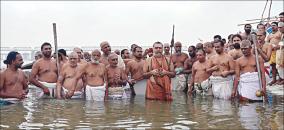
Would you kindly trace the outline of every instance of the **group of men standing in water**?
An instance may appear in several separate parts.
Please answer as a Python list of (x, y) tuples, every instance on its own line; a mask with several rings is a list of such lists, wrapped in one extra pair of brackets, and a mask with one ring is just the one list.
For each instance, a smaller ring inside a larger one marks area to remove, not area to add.
[[(135, 44), (131, 45), (130, 55), (126, 48), (118, 55), (119, 51), (111, 52), (111, 45), (106, 41), (100, 43), (101, 50), (94, 50), (89, 54), (76, 47), (67, 57), (65, 49), (60, 49), (57, 57), (52, 55), (52, 48), (51, 44), (46, 42), (41, 45), (41, 53), (42, 57), (33, 62), (31, 72), (28, 76), (21, 70), (23, 62), (21, 54), (15, 51), (11, 51), (4, 62), (8, 67), (1, 71), (0, 98), (3, 100), (15, 100), (24, 99), (28, 91), (28, 84), (33, 85), (37, 87), (39, 97), (48, 97), (60, 99), (81, 98), (88, 100), (102, 101), (108, 99), (119, 99), (128, 98), (135, 95), (145, 95), (146, 99), (155, 100), (173, 100), (172, 91), (186, 91), (189, 95), (194, 94), (212, 96), (222, 99), (229, 99), (237, 97), (242, 100), (251, 101), (262, 101), (261, 96), (266, 96), (266, 72), (265, 63), (269, 62), (272, 69), (272, 81), (269, 85), (277, 84), (284, 85), (283, 74), (284, 61), (283, 56), (284, 13), (279, 13), (280, 21), (271, 23), (272, 33), (268, 35), (267, 34), (265, 25), (261, 24), (257, 25), (258, 32), (251, 33), (251, 24), (245, 25), (245, 32), (241, 34), (234, 34), (230, 35), (227, 42), (218, 35), (214, 36), (214, 40), (210, 42), (199, 43), (195, 46), (188, 46), (188, 54), (182, 52), (182, 42), (176, 42), (171, 45), (167, 43), (155, 42), (153, 45), (153, 56), (149, 50), (143, 52), (143, 48)], [(172, 46), (174, 53), (169, 53)], [(256, 57), (256, 51), (259, 57)], [(278, 73), (278, 79), (275, 77)]]

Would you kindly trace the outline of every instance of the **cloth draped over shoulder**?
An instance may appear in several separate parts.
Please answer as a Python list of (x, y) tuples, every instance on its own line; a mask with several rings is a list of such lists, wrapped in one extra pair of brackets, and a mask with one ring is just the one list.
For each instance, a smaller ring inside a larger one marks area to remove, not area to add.
[[(152, 76), (148, 79), (147, 80), (146, 95), (146, 99), (159, 100), (172, 100), (171, 85), (171, 80), (169, 76), (163, 75), (165, 76)], [(162, 59), (158, 59), (162, 61), (159, 61), (154, 57), (149, 58), (147, 61), (149, 66), (148, 67), (148, 72), (154, 70), (154, 69), (158, 69), (162, 70), (170, 71), (170, 65), (168, 62), (170, 61), (163, 56)]]

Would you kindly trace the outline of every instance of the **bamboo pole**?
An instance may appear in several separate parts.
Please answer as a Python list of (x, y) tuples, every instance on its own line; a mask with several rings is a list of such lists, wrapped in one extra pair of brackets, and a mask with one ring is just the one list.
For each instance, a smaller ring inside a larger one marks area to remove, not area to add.
[(57, 41), (57, 36), (56, 27), (56, 23), (53, 23), (53, 27), (54, 41), (55, 50), (56, 56), (56, 62), (57, 70), (57, 74), (59, 77), (60, 68), (59, 63), (58, 52), (58, 48), (57, 44), (58, 46)]
[[(257, 68), (259, 81), (260, 87), (261, 92), (263, 87), (262, 85), (263, 81), (262, 83), (261, 72), (259, 62), (258, 56), (257, 45), (256, 47), (257, 42), (256, 38), (257, 39), (255, 34), (251, 34), (252, 36), (252, 40), (255, 48), (254, 49), (255, 53), (255, 57)], [(265, 102), (264, 97), (263, 95), (262, 98), (263, 102)]]

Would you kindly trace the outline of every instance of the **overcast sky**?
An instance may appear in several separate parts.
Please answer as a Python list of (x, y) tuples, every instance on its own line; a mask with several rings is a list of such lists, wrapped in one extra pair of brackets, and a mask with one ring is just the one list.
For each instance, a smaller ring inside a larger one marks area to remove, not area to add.
[[(57, 28), (58, 42), (59, 46), (98, 46), (101, 41), (109, 41), (112, 46), (129, 46), (134, 43), (146, 46), (151, 45), (156, 41), (166, 42), (170, 42), (172, 31), (172, 25), (175, 24), (175, 41), (181, 41), (185, 46), (194, 45), (199, 42), (198, 38), (208, 41), (212, 40), (214, 35), (219, 34), (226, 39), (229, 34), (243, 31), (243, 27), (238, 27), (237, 24), (243, 23), (248, 19), (260, 18), (266, 1), (250, 1), (252, 2), (236, 1), (229, 2), (221, 1), (215, 1), (211, 2), (203, 1), (58, 1), (45, 1), (41, 2), (33, 1), (1, 1), (1, 46), (19, 46), (23, 47), (28, 46), (39, 46), (44, 42), (49, 42), (53, 44), (53, 38), (52, 23), (56, 22)], [(271, 12), (271, 16), (277, 16), (283, 9), (283, 1), (273, 1)], [(265, 15), (268, 16), (268, 6)]]

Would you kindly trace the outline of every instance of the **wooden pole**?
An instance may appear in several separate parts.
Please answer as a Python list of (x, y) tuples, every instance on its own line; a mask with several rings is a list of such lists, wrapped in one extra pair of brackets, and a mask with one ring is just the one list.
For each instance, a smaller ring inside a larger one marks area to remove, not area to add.
[[(258, 54), (257, 48), (256, 44), (258, 44), (256, 39), (257, 39), (255, 34), (252, 34), (251, 33), (253, 42), (255, 49), (254, 48), (255, 53), (255, 57), (257, 68), (259, 81), (261, 92), (263, 87), (262, 85), (263, 81), (262, 83), (261, 72), (259, 63)], [(264, 103), (264, 96), (262, 96), (262, 99)]]
[(59, 77), (60, 68), (59, 63), (58, 52), (58, 48), (57, 44), (58, 46), (57, 41), (57, 36), (56, 27), (56, 23), (53, 23), (53, 27), (54, 41), (55, 50), (56, 56), (56, 62), (57, 70), (57, 74)]
[(171, 42), (171, 46), (170, 44), (171, 50), (171, 56), (172, 54), (172, 48), (174, 45), (174, 33), (175, 25), (173, 25), (172, 37)]

